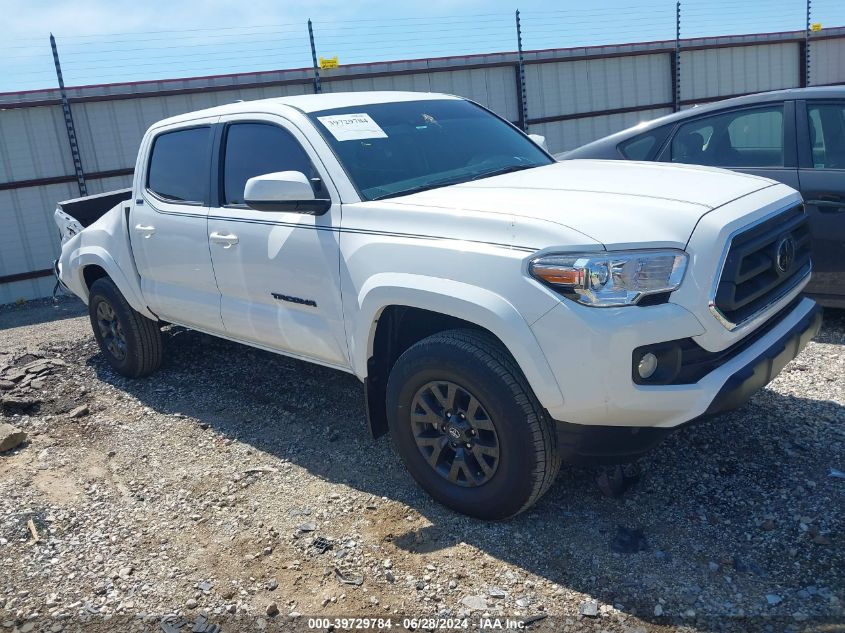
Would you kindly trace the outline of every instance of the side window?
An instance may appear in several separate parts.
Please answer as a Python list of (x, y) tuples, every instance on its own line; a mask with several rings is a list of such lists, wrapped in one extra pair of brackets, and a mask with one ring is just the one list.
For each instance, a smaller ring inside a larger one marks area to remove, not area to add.
[(162, 198), (177, 202), (204, 203), (208, 198), (210, 143), (211, 128), (206, 126), (163, 133), (154, 139), (147, 178), (147, 188)]
[(672, 141), (671, 148), (671, 162), (699, 164), (724, 167), (775, 167), (784, 165), (784, 139), (783, 108), (779, 105), (750, 109), (744, 109), (708, 117), (699, 118), (680, 126)]
[(283, 171), (300, 171), (310, 178), (316, 175), (313, 169), (309, 158), (297, 140), (287, 131), (276, 125), (260, 123), (236, 123), (228, 126), (226, 136), (223, 163), (223, 194), (222, 199), (226, 205), (243, 204), (243, 195), (247, 179), (260, 175)]
[(819, 104), (815, 105), (808, 102), (807, 107), (808, 113), (813, 165), (815, 169), (845, 169), (845, 104)]
[(628, 160), (643, 161), (653, 160), (655, 155), (668, 134), (671, 126), (663, 126), (663, 127), (641, 134), (620, 143), (617, 148), (622, 155)]

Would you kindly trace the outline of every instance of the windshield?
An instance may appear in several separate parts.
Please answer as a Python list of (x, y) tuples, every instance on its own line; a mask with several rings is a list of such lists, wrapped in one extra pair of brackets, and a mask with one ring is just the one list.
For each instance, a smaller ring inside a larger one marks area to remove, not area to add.
[(439, 99), (362, 105), (314, 112), (309, 115), (334, 150), (364, 200), (373, 200), (406, 194), (527, 168), (550, 164), (554, 162), (548, 155), (518, 130), (475, 104), (460, 99)]

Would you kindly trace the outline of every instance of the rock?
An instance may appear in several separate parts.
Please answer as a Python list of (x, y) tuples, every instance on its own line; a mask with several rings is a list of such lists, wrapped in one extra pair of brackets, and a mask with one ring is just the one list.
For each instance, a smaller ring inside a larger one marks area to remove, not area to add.
[(530, 604), (530, 599), (526, 598), (520, 598), (516, 600), (516, 605), (521, 608), (525, 608), (529, 606)]
[(642, 530), (637, 528), (628, 528), (621, 525), (617, 527), (617, 532), (613, 540), (610, 545), (611, 551), (619, 553), (634, 553), (647, 550), (648, 546), (647, 541)]
[(579, 611), (583, 616), (588, 617), (598, 617), (598, 604), (597, 600), (591, 599), (585, 601), (580, 604)]
[(771, 519), (765, 519), (761, 525), (761, 528), (766, 531), (771, 531), (775, 529), (775, 524), (773, 520)]
[(278, 606), (276, 602), (272, 602), (268, 604), (265, 610), (267, 616), (274, 617), (279, 614), (279, 610)]
[(386, 569), (391, 569), (393, 565), (391, 559), (385, 559), (383, 562), (383, 567)]
[(772, 606), (776, 605), (783, 601), (782, 597), (776, 594), (766, 594), (766, 599), (769, 605)]
[(226, 611), (231, 614), (235, 614), (237, 611), (237, 605), (235, 604), (230, 604), (226, 606)]
[(191, 598), (187, 600), (186, 604), (186, 608), (191, 609), (195, 609), (198, 605), (197, 599)]
[(659, 617), (663, 615), (663, 608), (661, 604), (657, 604), (657, 606), (656, 604), (653, 611), (654, 615), (654, 616)]
[(27, 434), (18, 428), (6, 423), (0, 423), (0, 452), (5, 452), (14, 449), (27, 440)]
[(134, 569), (130, 566), (126, 566), (126, 567), (121, 568), (118, 573), (118, 574), (122, 579), (126, 579), (132, 574), (133, 570)]
[(720, 567), (720, 565), (713, 561), (708, 562), (708, 567), (709, 571), (714, 573), (719, 571)]
[(461, 603), (469, 609), (475, 611), (483, 611), (487, 609), (487, 602), (485, 597), (481, 595), (473, 595), (471, 596), (467, 596), (462, 599)]
[(454, 579), (449, 581), (448, 586), (449, 589), (454, 589), (456, 588), (458, 583)]
[(817, 534), (812, 538), (813, 542), (819, 545), (830, 545), (830, 540), (823, 535)]
[(265, 585), (267, 590), (272, 591), (276, 590), (278, 587), (278, 581), (275, 579), (270, 579)]
[(0, 390), (10, 390), (14, 388), (15, 385), (16, 384), (8, 380), (0, 380)]
[(385, 578), (387, 581), (392, 583), (395, 582), (395, 577), (394, 573), (390, 570), (385, 571)]
[(299, 532), (312, 532), (316, 530), (316, 524), (313, 522), (305, 522), (307, 523), (300, 524), (297, 528)]
[(494, 586), (488, 589), (488, 593), (492, 598), (497, 599), (504, 599), (507, 594), (503, 589)]
[(89, 407), (86, 405), (81, 405), (71, 410), (68, 414), (68, 417), (72, 419), (77, 419), (89, 415)]

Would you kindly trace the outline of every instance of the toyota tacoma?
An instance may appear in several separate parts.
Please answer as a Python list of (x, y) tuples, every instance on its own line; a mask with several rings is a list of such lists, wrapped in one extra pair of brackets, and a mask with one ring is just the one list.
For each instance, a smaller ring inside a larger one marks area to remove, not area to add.
[(162, 361), (162, 324), (174, 324), (354, 374), (363, 382), (370, 428), (374, 436), (389, 433), (410, 474), (437, 500), (462, 513), (489, 519), (509, 517), (531, 507), (551, 485), (562, 462), (624, 463), (633, 460), (686, 423), (739, 406), (777, 375), (820, 328), (820, 308), (801, 294), (811, 270), (807, 222), (799, 193), (770, 179), (696, 166), (594, 160), (555, 162), (543, 142), (468, 99), (431, 93), (362, 92), (299, 96), (234, 103), (170, 118), (153, 125), (141, 140), (132, 188), (60, 203), (55, 213), (64, 245), (55, 267), (60, 283), (87, 303), (94, 334), (106, 361), (121, 375), (140, 378), (156, 370)]

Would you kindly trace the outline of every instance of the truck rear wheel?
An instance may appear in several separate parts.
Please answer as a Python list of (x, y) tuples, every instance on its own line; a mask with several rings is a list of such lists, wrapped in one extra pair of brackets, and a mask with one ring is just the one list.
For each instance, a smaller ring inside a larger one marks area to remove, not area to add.
[(559, 469), (560, 461), (556, 448), (553, 421), (549, 420), (514, 360), (498, 341), (488, 334), (472, 330), (450, 330), (433, 335), (416, 343), (402, 354), (392, 369), (387, 386), (387, 411), (391, 436), (412, 477), (436, 500), (461, 513), (484, 519), (503, 519), (519, 513), (531, 506), (548, 490)]
[(161, 334), (158, 323), (147, 318), (133, 309), (113, 282), (107, 278), (99, 278), (91, 285), (89, 296), (89, 313), (93, 331), (100, 348), (109, 364), (120, 374), (133, 378), (147, 375), (159, 368), (162, 358), (162, 345)]

